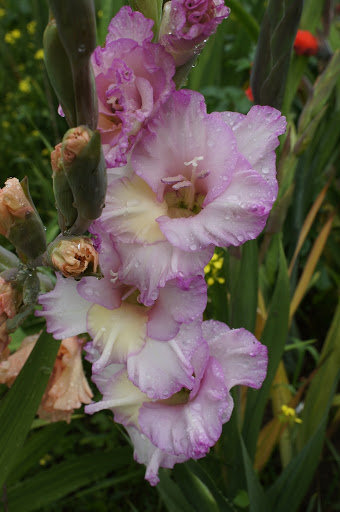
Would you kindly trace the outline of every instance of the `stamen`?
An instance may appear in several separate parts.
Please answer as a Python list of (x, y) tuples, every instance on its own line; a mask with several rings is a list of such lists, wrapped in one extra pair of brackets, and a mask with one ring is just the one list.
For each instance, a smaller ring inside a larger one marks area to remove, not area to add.
[(178, 175), (173, 177), (171, 176), (163, 178), (160, 180), (165, 184), (167, 184), (172, 185), (172, 184), (180, 182), (186, 179), (183, 175), (179, 174)]
[(118, 272), (114, 272), (113, 270), (110, 270), (110, 274), (112, 277), (110, 280), (110, 282), (114, 284), (117, 281), (118, 277)]
[(201, 161), (205, 158), (202, 156), (197, 156), (199, 157), (194, 157), (194, 159), (188, 162), (184, 162), (184, 163), (185, 166), (192, 165), (195, 169), (198, 165), (197, 161)]
[(183, 182), (179, 182), (173, 185), (172, 188), (175, 190), (177, 190), (184, 187), (192, 187), (193, 185), (191, 181), (181, 181)]

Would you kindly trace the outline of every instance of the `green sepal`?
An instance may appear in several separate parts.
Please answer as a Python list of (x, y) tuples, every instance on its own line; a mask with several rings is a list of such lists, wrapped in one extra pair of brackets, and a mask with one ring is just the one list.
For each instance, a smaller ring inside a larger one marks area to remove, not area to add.
[(66, 121), (70, 127), (76, 126), (77, 122), (75, 103), (75, 98), (73, 84), (72, 72), (68, 57), (59, 36), (57, 25), (55, 19), (52, 19), (46, 27), (43, 38), (44, 56), (45, 64), (50, 81), (65, 115)]
[[(64, 164), (64, 169), (74, 197), (74, 205), (77, 209), (81, 219), (95, 220), (100, 216), (104, 205), (107, 181), (106, 176), (106, 169), (104, 156), (102, 151), (100, 133), (96, 131), (91, 134), (90, 141), (78, 154), (69, 165)], [(64, 153), (66, 140), (68, 136), (69, 132), (67, 132), (64, 137), (62, 147), (62, 156)]]

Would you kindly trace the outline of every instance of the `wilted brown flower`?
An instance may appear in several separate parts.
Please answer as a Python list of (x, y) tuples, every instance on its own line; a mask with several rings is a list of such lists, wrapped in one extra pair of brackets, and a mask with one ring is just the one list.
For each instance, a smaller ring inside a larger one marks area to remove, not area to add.
[(98, 254), (93, 245), (91, 238), (76, 238), (71, 240), (64, 239), (54, 247), (51, 253), (51, 261), (55, 269), (60, 271), (66, 277), (76, 277), (81, 275), (88, 269), (96, 273), (98, 266)]

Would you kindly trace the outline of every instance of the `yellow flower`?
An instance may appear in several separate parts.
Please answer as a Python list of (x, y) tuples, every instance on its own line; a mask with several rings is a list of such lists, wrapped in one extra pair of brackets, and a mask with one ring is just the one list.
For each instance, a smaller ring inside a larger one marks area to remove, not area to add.
[(204, 267), (204, 271), (206, 275), (209, 274), (209, 276), (207, 276), (207, 282), (208, 286), (214, 285), (216, 281), (219, 284), (224, 284), (225, 282), (225, 278), (223, 277), (219, 277), (218, 275), (219, 271), (223, 268), (224, 258), (215, 252), (210, 262)]
[(39, 131), (37, 130), (33, 130), (31, 133), (32, 136), (34, 137), (38, 137), (39, 135)]
[(97, 14), (98, 18), (102, 18), (103, 16), (103, 10), (98, 10)]
[(30, 79), (27, 77), (19, 82), (19, 87), (18, 85), (19, 90), (23, 93), (29, 93), (31, 90)]
[(295, 409), (292, 408), (286, 405), (282, 405), (281, 408), (282, 414), (280, 417), (281, 420), (288, 423), (296, 423), (301, 424), (302, 420), (299, 418), (297, 418)]
[(48, 149), (49, 148), (44, 148), (41, 152), (42, 156), (48, 156), (50, 153)]
[(21, 31), (17, 29), (12, 30), (12, 31), (5, 34), (5, 42), (9, 44), (15, 44), (16, 40), (20, 38), (21, 36)]
[(33, 20), (34, 21), (29, 22), (26, 26), (27, 30), (30, 35), (34, 35), (34, 34), (36, 30), (36, 26), (37, 22)]
[(7, 128), (11, 125), (10, 124), (7, 120), (5, 120), (1, 122), (2, 126), (2, 127), (6, 129)]
[(6, 13), (5, 9), (1, 8), (0, 9), (0, 18), (4, 17)]
[(44, 52), (42, 48), (40, 49), (38, 49), (34, 55), (34, 59), (39, 60), (43, 60), (44, 58)]

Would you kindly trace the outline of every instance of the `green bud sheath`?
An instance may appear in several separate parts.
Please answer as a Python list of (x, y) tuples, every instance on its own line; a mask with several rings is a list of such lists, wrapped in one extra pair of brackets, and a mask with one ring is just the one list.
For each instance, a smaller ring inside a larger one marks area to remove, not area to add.
[(97, 128), (98, 114), (97, 98), (95, 84), (91, 64), (91, 56), (96, 46), (96, 34), (95, 9), (93, 0), (50, 0), (50, 5), (57, 22), (58, 30), (61, 41), (68, 57), (72, 72), (76, 111), (77, 117), (77, 125), (85, 124), (93, 130)]
[[(107, 181), (106, 178), (106, 169), (104, 156), (102, 151), (100, 135), (98, 131), (92, 133), (87, 127), (83, 126), (76, 129), (70, 130), (65, 134), (62, 144), (62, 154), (64, 169), (74, 197), (74, 203), (80, 217), (84, 219), (94, 220), (100, 216), (104, 205)], [(83, 131), (89, 140), (83, 144), (81, 149), (75, 150), (76, 154), (70, 162), (68, 156), (72, 141), (72, 134), (77, 130)]]
[(45, 30), (43, 40), (45, 64), (50, 81), (61, 105), (67, 122), (70, 127), (76, 126), (77, 122), (74, 91), (73, 84), (72, 72), (68, 57), (62, 44), (59, 36), (56, 22), (53, 18), (48, 24)]
[(59, 213), (61, 217), (60, 222), (60, 227), (62, 232), (66, 230), (73, 225), (77, 217), (77, 210), (73, 207), (74, 198), (69, 183), (63, 170), (53, 173), (53, 188), (56, 201), (57, 208)]

